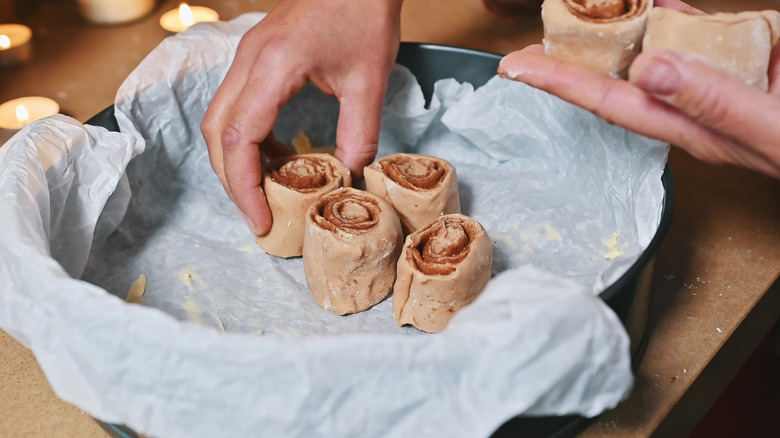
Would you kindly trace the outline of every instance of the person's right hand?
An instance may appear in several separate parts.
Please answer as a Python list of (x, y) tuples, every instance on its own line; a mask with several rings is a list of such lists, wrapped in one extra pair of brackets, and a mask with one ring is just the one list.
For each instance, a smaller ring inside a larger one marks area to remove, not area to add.
[[(503, 77), (524, 82), (591, 111), (609, 122), (646, 136), (656, 138), (682, 148), (700, 160), (716, 164), (735, 164), (780, 179), (780, 63), (780, 43), (772, 51), (769, 70), (769, 92), (764, 92), (748, 86), (695, 56), (669, 51), (642, 52), (634, 61), (629, 71), (629, 81), (608, 77), (589, 67), (544, 56), (542, 46), (536, 45), (508, 54), (500, 63), (499, 72)], [(690, 10), (689, 6), (676, 0), (657, 0), (656, 5)]]
[(373, 160), (377, 151), (382, 105), (390, 71), (395, 61), (400, 41), (400, 12), (402, 0), (284, 0), (242, 38), (232, 65), (203, 118), (201, 129), (208, 147), (211, 164), (227, 193), (241, 211), (251, 230), (260, 236), (270, 229), (272, 219), (261, 185), (261, 161), (271, 148), (279, 150), (280, 144), (273, 139), (271, 131), (281, 108), (310, 81), (325, 93), (336, 97), (340, 102), (336, 157), (349, 167), (354, 177), (361, 177), (363, 167)]

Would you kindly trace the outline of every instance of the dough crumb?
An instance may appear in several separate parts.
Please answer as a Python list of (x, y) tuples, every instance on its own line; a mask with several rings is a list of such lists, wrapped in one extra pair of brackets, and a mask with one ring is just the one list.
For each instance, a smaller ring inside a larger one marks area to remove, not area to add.
[(336, 147), (334, 146), (330, 146), (314, 147), (306, 134), (300, 131), (297, 137), (291, 141), (292, 145), (296, 152), (296, 154), (323, 153), (334, 155)]
[(179, 274), (183, 282), (188, 286), (192, 286), (193, 282), (193, 278), (192, 273), (189, 268), (184, 268)]
[(609, 250), (604, 257), (608, 260), (612, 260), (618, 257), (623, 254), (623, 251), (619, 249), (617, 245), (619, 237), (619, 233), (614, 233), (613, 235), (607, 238), (602, 240), (603, 243), (608, 246)]
[(133, 282), (126, 296), (126, 302), (130, 303), (141, 304), (145, 304), (145, 301), (143, 297), (145, 293), (148, 281), (147, 277), (142, 274)]

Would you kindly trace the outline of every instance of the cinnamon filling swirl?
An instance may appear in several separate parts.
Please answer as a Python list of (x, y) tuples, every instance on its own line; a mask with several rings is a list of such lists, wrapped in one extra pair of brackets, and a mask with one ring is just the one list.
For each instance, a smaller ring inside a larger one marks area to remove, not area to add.
[(477, 230), (473, 224), (467, 223), (457, 217), (450, 217), (438, 222), (424, 232), (419, 243), (412, 252), (412, 256), (420, 272), (429, 275), (447, 275), (455, 271), (457, 264), (464, 260), (468, 255), (470, 244)]
[(623, 16), (633, 7), (635, 8), (638, 3), (624, 0), (569, 0), (566, 5), (574, 14), (583, 18), (598, 19), (611, 19)]
[(381, 210), (379, 205), (375, 199), (353, 192), (339, 191), (321, 199), (311, 218), (322, 228), (334, 232), (338, 231), (354, 234), (358, 234), (375, 227), (378, 221)]
[(413, 158), (407, 155), (399, 155), (389, 159), (385, 159), (380, 161), (383, 172), (391, 179), (403, 187), (414, 190), (430, 190), (435, 188), (440, 185), (447, 172), (438, 161), (432, 160), (422, 157)]
[(329, 175), (332, 174), (330, 163), (317, 158), (304, 156), (294, 156), (286, 160), (281, 160), (275, 164), (274, 168), (269, 169), (268, 174), (274, 182), (294, 190), (301, 192), (310, 192), (319, 190), (327, 184)]

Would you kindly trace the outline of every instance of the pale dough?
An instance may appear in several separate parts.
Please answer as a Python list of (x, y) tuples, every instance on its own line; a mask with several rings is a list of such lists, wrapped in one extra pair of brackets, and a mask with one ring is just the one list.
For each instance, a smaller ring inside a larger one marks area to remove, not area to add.
[(772, 10), (758, 12), (720, 13), (709, 15), (694, 15), (667, 8), (654, 8), (650, 15), (643, 43), (643, 50), (661, 49), (693, 54), (701, 57), (751, 86), (766, 91), (768, 87), (768, 67), (772, 46), (777, 42), (780, 29), (780, 12)]
[(641, 44), (647, 19), (653, 6), (653, 0), (545, 0), (542, 6), (542, 13), (545, 53), (556, 58), (587, 65), (613, 77), (625, 78), (630, 65), (641, 49)]
[(351, 186), (351, 176), (348, 168), (335, 158), (327, 154), (291, 155), (274, 161), (263, 168), (263, 187), (272, 215), (273, 222), (270, 231), (264, 235), (256, 237), (256, 242), (269, 254), (280, 257), (294, 257), (302, 255), (305, 214), (309, 206), (323, 195), (341, 187)]
[(472, 218), (459, 214), (444, 215), (429, 225), (407, 236), (397, 267), (397, 276), (393, 294), (393, 311), (398, 325), (408, 324), (427, 332), (439, 332), (445, 329), (453, 315), (462, 308), (473, 302), (482, 291), (491, 277), (493, 246), (483, 227)]
[(399, 215), (405, 233), (410, 233), (432, 222), (443, 214), (460, 213), (460, 202), (455, 168), (447, 161), (437, 157), (415, 154), (398, 153), (383, 157), (364, 169), (366, 190), (388, 201)]
[(359, 312), (367, 309), (384, 299), (390, 292), (396, 277), (396, 265), (403, 241), (402, 229), (398, 216), (390, 205), (375, 195), (352, 188), (342, 188), (329, 193), (310, 206), (305, 216), (305, 234), (303, 244), (303, 263), (306, 280), (312, 294), (320, 306), (337, 314), (341, 315)]

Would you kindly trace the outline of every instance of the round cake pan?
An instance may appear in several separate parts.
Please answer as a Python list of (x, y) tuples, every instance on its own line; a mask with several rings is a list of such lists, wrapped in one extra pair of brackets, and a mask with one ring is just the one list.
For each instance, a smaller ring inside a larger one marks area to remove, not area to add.
[[(652, 290), (652, 282), (655, 257), (671, 222), (674, 202), (674, 186), (671, 171), (667, 163), (662, 179), (665, 192), (660, 223), (654, 236), (648, 246), (632, 266), (616, 281), (600, 293), (600, 297), (614, 310), (624, 325), (631, 340), (632, 360), (635, 368), (640, 361), (644, 350)], [(461, 82), (470, 82), (476, 89), (496, 75), (498, 64), (503, 56), (497, 54), (450, 46), (405, 42), (400, 45), (397, 62), (407, 67), (417, 78), (428, 102), (435, 82), (441, 79), (453, 78)], [(573, 415), (553, 417), (516, 417), (509, 420), (494, 433), (494, 437), (559, 438), (576, 436), (593, 420)], [(92, 117), (87, 123), (115, 131), (119, 130), (112, 106)], [(125, 427), (111, 424), (100, 424), (113, 436), (124, 438), (137, 438), (137, 434)]]

